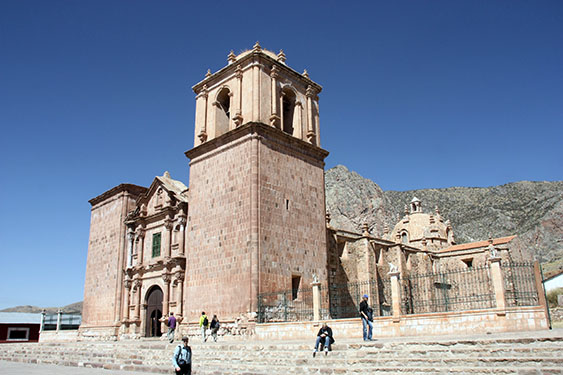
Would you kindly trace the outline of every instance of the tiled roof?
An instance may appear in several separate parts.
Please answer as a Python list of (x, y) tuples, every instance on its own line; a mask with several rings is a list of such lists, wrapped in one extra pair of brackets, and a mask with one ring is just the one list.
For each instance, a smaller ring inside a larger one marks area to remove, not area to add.
[[(456, 245), (451, 246), (445, 249), (440, 250), (440, 252), (448, 252), (452, 251), (465, 250), (477, 248), (486, 247), (489, 245), (489, 240), (484, 240), (486, 241), (481, 241), (462, 244)], [(493, 245), (498, 245), (505, 244), (513, 240), (517, 236), (513, 235), (513, 236), (502, 237), (493, 239)]]

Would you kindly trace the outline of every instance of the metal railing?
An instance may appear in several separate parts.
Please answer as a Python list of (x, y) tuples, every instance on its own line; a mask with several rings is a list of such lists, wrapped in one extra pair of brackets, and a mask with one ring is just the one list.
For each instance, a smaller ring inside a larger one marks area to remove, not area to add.
[(402, 305), (404, 314), (411, 314), (469, 310), (491, 308), (495, 306), (495, 296), (490, 274), (490, 266), (485, 266), (456, 269), (433, 273), (409, 275), (402, 280)]
[(81, 323), (82, 316), (78, 313), (60, 313), (58, 314), (44, 314), (42, 323), (41, 331), (59, 330), (74, 330), (78, 329)]
[(313, 319), (313, 302), (312, 289), (299, 289), (260, 294), (258, 297), (258, 322), (262, 323), (271, 322), (300, 321), (308, 321)]
[(369, 303), (374, 311), (374, 316), (385, 316), (392, 315), (391, 286), (390, 280), (373, 279), (371, 280), (330, 285), (327, 292), (322, 293), (322, 315), (328, 318), (333, 319), (359, 317), (359, 305), (364, 294), (369, 296)]
[[(524, 306), (536, 306), (540, 303), (537, 289), (534, 262), (506, 262), (501, 265), (503, 284), (493, 284), (490, 264), (477, 267), (471, 267), (424, 274), (413, 274), (393, 280), (379, 278), (365, 281), (336, 284), (331, 284), (326, 288), (319, 287), (320, 299), (317, 303), (320, 319), (334, 319), (359, 317), (359, 304), (364, 293), (369, 296), (369, 303), (374, 311), (374, 316), (388, 316), (393, 315), (391, 286), (394, 281), (400, 290), (400, 315), (456, 311), (478, 310), (496, 308), (495, 286), (504, 290), (507, 307)], [(308, 289), (288, 290), (258, 295), (258, 322), (310, 321), (314, 319), (313, 288)]]
[(502, 262), (501, 267), (503, 274), (506, 303), (507, 307), (522, 306), (535, 306), (539, 304), (539, 300), (538, 291), (536, 285), (534, 263), (532, 262)]

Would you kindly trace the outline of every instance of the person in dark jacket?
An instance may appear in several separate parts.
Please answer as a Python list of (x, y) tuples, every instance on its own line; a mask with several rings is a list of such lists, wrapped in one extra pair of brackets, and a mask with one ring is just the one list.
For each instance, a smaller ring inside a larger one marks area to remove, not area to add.
[(220, 327), (220, 323), (218, 318), (217, 315), (213, 315), (213, 317), (211, 323), (210, 322), (211, 335), (213, 338), (215, 343), (216, 341), (217, 343), (217, 334)]
[(335, 341), (333, 337), (332, 329), (324, 322), (318, 333), (313, 353), (314, 358), (318, 350), (319, 346), (321, 343), (324, 345), (324, 349), (325, 355), (327, 355), (331, 344), (333, 344)]
[[(373, 310), (369, 307), (368, 302), (368, 295), (364, 294), (361, 301), (360, 306), (360, 315), (362, 320), (363, 330), (363, 341), (372, 341), (373, 319)], [(369, 326), (369, 331), (368, 329)]]

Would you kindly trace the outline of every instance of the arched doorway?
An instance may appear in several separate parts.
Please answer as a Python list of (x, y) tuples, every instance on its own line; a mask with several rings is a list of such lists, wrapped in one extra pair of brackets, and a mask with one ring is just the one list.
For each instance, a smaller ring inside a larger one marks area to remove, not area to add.
[(162, 309), (163, 293), (161, 289), (157, 286), (153, 286), (147, 294), (146, 324), (146, 328), (145, 337), (159, 337), (162, 335), (161, 328), (161, 324), (159, 320), (162, 316)]

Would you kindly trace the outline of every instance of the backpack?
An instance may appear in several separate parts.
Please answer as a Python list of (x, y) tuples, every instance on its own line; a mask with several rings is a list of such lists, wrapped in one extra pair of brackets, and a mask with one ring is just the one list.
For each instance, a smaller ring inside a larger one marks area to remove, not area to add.
[[(180, 355), (181, 355), (183, 349), (183, 345), (179, 344), (181, 345), (178, 345), (179, 349), (179, 351), (175, 359), (179, 366), (184, 366), (189, 363), (184, 360), (185, 359), (180, 359)], [(191, 347), (188, 346), (186, 350), (190, 353), (190, 361), (191, 359)]]
[(207, 317), (204, 317), (203, 324), (203, 326), (207, 327), (209, 323), (209, 322)]

